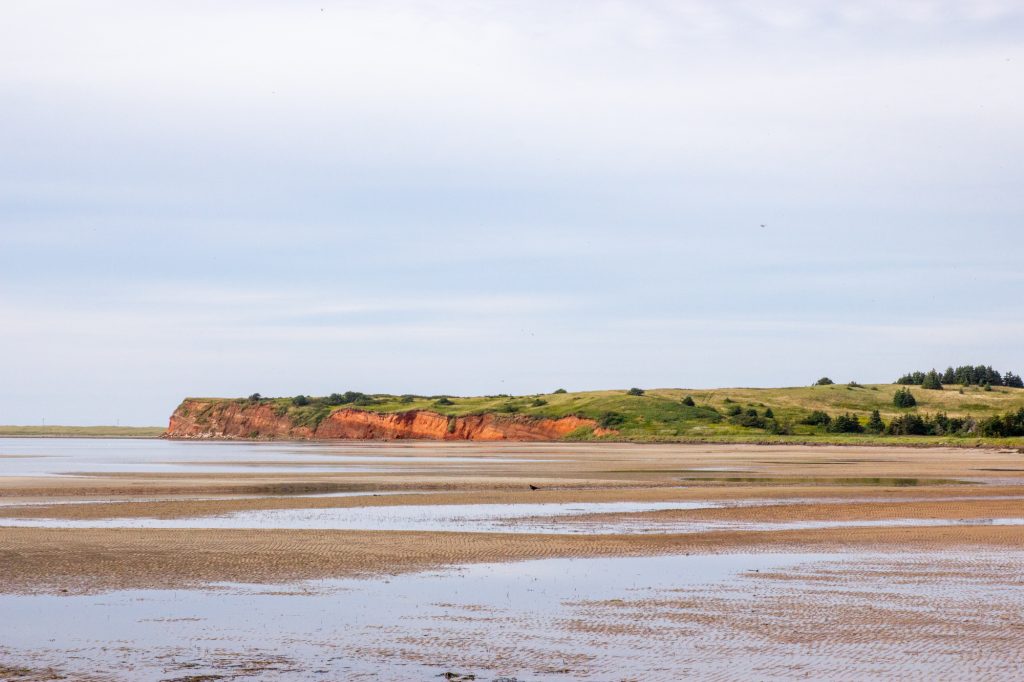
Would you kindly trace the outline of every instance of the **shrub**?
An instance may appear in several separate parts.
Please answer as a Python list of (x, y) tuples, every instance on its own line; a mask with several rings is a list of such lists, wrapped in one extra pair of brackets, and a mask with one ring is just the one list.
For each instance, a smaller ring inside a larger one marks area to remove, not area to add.
[(304, 406), (309, 405), (310, 401), (308, 397), (300, 394), (292, 398), (293, 405), (298, 406)]
[(737, 405), (731, 405), (726, 412), (727, 416), (731, 416), (729, 417), (740, 415), (742, 412), (742, 408)]
[(409, 394), (405, 394), (399, 397), (399, 402), (403, 404), (408, 404), (414, 402), (415, 396)]
[(990, 392), (993, 390), (991, 384), (987, 382), (983, 384), (983, 391)]
[(850, 388), (864, 388), (864, 386), (855, 381), (850, 381), (847, 386)]
[(455, 403), (448, 398), (449, 397), (443, 396), (436, 400), (434, 404), (440, 406), (449, 406)]
[(602, 414), (598, 419), (598, 425), (602, 428), (613, 428), (622, 424), (625, 422), (625, 416), (620, 413), (610, 411)]
[(344, 398), (341, 394), (337, 393), (331, 393), (326, 399), (326, 404), (333, 406), (337, 406), (344, 403)]
[(262, 398), (261, 394), (257, 392), (250, 395), (248, 398), (249, 401), (257, 402), (261, 400), (262, 400)]
[(831, 423), (832, 419), (826, 412), (819, 410), (812, 411), (812, 412), (800, 422), (801, 424), (815, 426), (827, 426)]
[(893, 402), (894, 406), (901, 408), (906, 408), (913, 407), (918, 403), (908, 388), (901, 388), (894, 393)]
[(816, 381), (816, 385), (833, 385), (835, 382), (828, 377), (823, 377)]
[(563, 394), (567, 393), (566, 389), (562, 388), (559, 388), (554, 391), (553, 390), (553, 394)]
[(531, 406), (534, 407), (538, 407), (543, 406), (548, 404), (547, 401), (540, 398), (536, 398), (531, 402)]
[(764, 413), (764, 417), (769, 419), (773, 419), (774, 418), (774, 414), (771, 408), (767, 408)]
[(641, 388), (633, 387), (628, 390), (627, 394), (631, 396), (640, 396), (644, 395), (645, 391)]
[(695, 402), (691, 396), (686, 396), (682, 401), (683, 405), (691, 407), (695, 406)]

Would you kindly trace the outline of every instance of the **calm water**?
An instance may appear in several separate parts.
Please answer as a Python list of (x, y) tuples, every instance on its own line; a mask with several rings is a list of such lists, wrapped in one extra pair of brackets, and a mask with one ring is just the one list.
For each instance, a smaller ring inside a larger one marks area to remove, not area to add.
[(418, 443), (405, 445), (359, 442), (345, 443), (247, 442), (225, 441), (178, 441), (148, 439), (0, 438), (0, 476), (31, 476), (127, 473), (282, 473), (359, 471), (370, 472), (413, 470), (426, 468), (475, 466), (516, 462), (535, 462), (548, 460), (526, 457), (476, 456), (480, 451), (465, 450), (466, 456), (456, 454), (460, 448), (447, 444)]
[[(242, 680), (436, 680), (446, 671), (475, 674), (479, 680), (622, 679), (1011, 679), (1018, 675), (1023, 634), (1014, 628), (1024, 613), (1024, 593), (1019, 589), (1024, 553), (976, 552), (964, 560), (943, 555), (773, 554), (558, 560), (478, 565), (374, 579), (328, 580), (277, 586), (225, 585), (196, 590), (133, 590), (94, 595), (0, 595), (0, 656), (7, 665), (61, 666), (65, 671), (89, 671), (106, 680), (157, 681), (209, 674), (239, 674)], [(905, 623), (897, 637), (865, 637), (856, 614), (879, 614)]]

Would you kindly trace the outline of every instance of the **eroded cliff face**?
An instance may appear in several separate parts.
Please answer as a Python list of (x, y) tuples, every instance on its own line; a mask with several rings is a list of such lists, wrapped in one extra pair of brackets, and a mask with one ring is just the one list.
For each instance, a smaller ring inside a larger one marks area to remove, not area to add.
[(333, 411), (316, 424), (296, 425), (288, 414), (271, 403), (242, 401), (189, 399), (183, 402), (170, 418), (167, 437), (183, 439), (354, 439), (376, 440), (399, 439), (499, 441), (541, 441), (558, 440), (581, 428), (593, 429), (596, 436), (614, 434), (614, 430), (600, 429), (595, 420), (572, 416), (553, 419), (511, 414), (487, 414), (450, 417), (430, 411), (418, 410), (396, 413), (382, 413), (364, 410), (342, 409)]

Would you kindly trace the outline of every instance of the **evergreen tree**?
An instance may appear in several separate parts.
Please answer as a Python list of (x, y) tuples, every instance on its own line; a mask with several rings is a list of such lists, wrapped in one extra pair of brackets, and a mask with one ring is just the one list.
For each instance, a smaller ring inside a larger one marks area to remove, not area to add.
[(878, 434), (882, 433), (885, 429), (885, 424), (881, 418), (879, 411), (877, 409), (872, 411), (866, 427), (867, 432)]
[(942, 384), (940, 375), (936, 371), (935, 369), (931, 369), (925, 376), (921, 384), (922, 389), (935, 390), (942, 390)]
[(682, 401), (683, 405), (691, 407), (695, 406), (695, 402), (691, 396), (686, 396)]
[(944, 384), (951, 384), (956, 383), (956, 376), (953, 368), (950, 365), (945, 371), (942, 376), (941, 381)]
[(764, 413), (764, 417), (773, 419), (774, 418), (774, 414), (771, 408), (767, 408)]
[(1003, 383), (1005, 386), (1015, 388), (1024, 388), (1024, 381), (1020, 376), (1010, 372), (1006, 372), (1004, 376)]
[(903, 388), (896, 391), (893, 398), (893, 404), (899, 408), (903, 408), (914, 407), (916, 404), (916, 400), (910, 390), (906, 388)]

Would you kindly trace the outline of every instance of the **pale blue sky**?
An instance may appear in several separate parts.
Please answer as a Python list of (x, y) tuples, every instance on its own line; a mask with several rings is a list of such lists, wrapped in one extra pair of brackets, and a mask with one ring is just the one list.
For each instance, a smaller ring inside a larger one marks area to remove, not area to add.
[(1024, 10), (1019, 2), (777, 2), (579, 2), (72, 2), (6, 0), (0, 11), (0, 423), (163, 423), (182, 395), (319, 394), (345, 390), (465, 394), (640, 386), (796, 385), (828, 373), (838, 380), (886, 381), (911, 368), (979, 361), (1020, 372), (1024, 276)]

